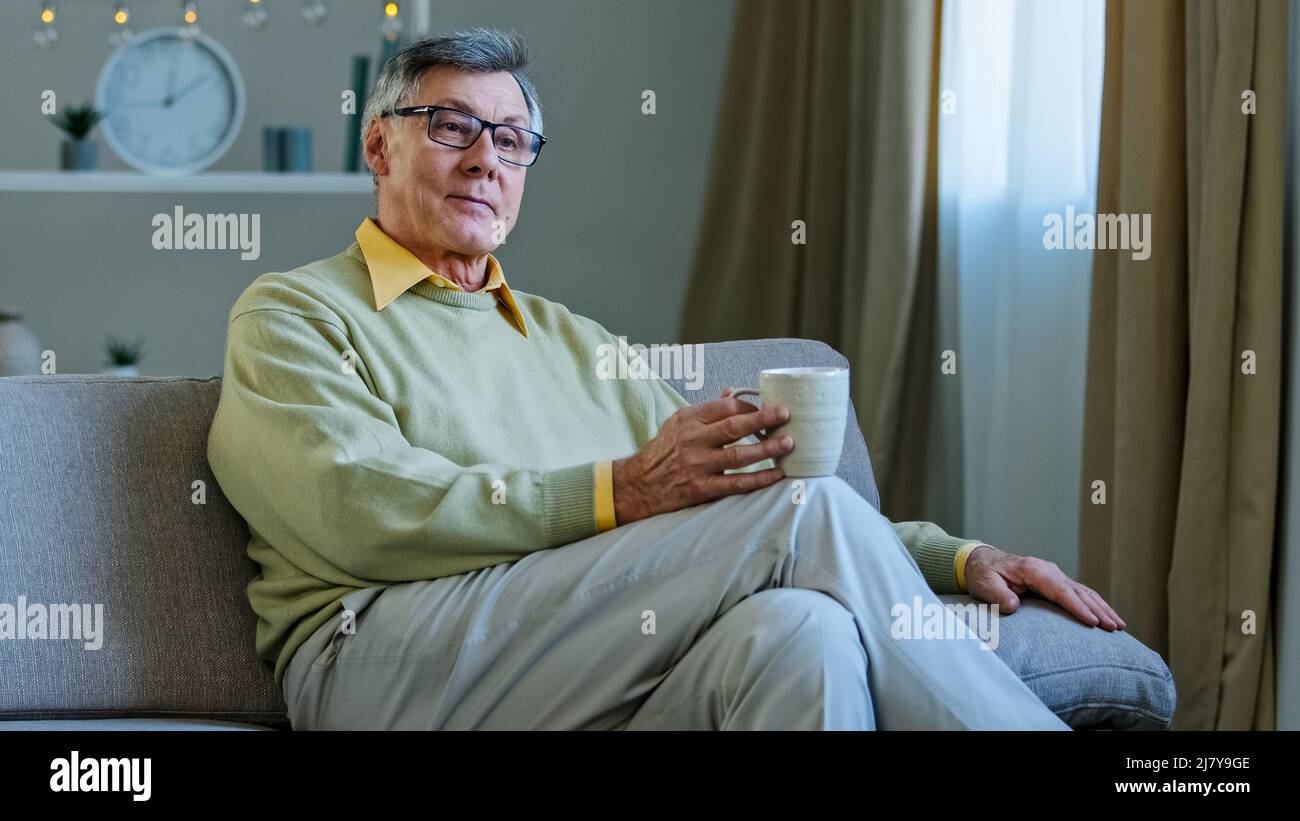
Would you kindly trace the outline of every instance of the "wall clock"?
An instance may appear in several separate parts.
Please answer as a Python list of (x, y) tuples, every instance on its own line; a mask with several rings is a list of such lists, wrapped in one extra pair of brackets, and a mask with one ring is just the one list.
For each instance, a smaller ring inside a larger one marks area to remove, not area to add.
[(128, 165), (148, 174), (177, 176), (195, 173), (217, 161), (232, 145), (242, 126), (246, 94), (236, 63), (221, 45), (207, 35), (190, 33), (181, 28), (160, 28), (140, 32), (112, 53), (101, 70), (96, 90), (96, 107), (106, 114), (100, 129), (108, 146)]

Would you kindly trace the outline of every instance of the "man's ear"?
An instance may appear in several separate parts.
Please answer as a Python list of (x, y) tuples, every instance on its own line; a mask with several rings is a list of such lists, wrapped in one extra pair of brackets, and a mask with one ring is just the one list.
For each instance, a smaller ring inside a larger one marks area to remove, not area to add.
[(365, 139), (363, 147), (365, 163), (376, 176), (385, 176), (389, 173), (389, 169), (387, 157), (388, 149), (386, 138), (379, 117), (371, 120)]

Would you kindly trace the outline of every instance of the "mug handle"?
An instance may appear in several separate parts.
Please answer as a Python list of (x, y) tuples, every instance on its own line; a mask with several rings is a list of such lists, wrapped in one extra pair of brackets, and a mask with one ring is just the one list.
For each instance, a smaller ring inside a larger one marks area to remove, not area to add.
[[(732, 389), (730, 396), (736, 398), (743, 394), (752, 394), (761, 398), (761, 393), (759, 389), (746, 387), (742, 388)], [(766, 439), (768, 433), (766, 428), (762, 428), (758, 437), (761, 440)]]

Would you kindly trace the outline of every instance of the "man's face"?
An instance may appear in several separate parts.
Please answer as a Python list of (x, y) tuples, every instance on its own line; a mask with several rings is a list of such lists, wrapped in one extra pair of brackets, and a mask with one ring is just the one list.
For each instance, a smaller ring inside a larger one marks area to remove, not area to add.
[[(386, 173), (371, 163), (380, 177), (381, 210), (394, 215), (424, 244), (461, 254), (477, 256), (493, 251), (514, 227), (523, 194), (526, 169), (500, 160), (487, 127), (472, 146), (462, 149), (436, 143), (427, 137), (427, 115), (392, 117), (382, 119), (385, 137), (382, 150)], [(404, 106), (440, 105), (455, 108), (488, 121), (531, 127), (526, 100), (516, 80), (508, 72), (472, 73), (444, 65), (427, 71), (414, 98), (403, 102)], [(465, 196), (486, 201), (486, 206), (468, 201)]]

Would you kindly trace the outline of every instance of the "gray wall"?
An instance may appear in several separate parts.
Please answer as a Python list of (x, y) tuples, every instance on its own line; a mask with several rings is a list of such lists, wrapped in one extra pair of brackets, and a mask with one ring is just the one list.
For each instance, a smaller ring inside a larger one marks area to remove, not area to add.
[[(735, 0), (580, 0), (444, 2), (434, 3), (433, 33), (473, 24), (515, 28), (529, 39), (550, 142), (529, 176), (519, 226), (497, 253), (511, 286), (556, 300), (637, 342), (674, 341), (699, 225)], [(226, 313), (242, 289), (258, 275), (337, 253), (374, 206), (368, 194), (92, 194), (0, 192), (0, 304), (20, 304), (43, 346), (57, 352), (59, 372), (97, 372), (105, 335), (145, 336), (144, 374), (220, 374)], [(240, 66), (249, 97), (243, 132), (229, 153), (210, 170), (260, 170), (260, 131), (268, 123), (312, 126), (318, 170), (341, 170), (344, 126), (339, 104), (352, 53), (379, 53), (378, 2), (331, 0), (328, 24), (311, 30), (297, 18), (298, 0), (271, 2), (271, 26), (257, 33), (243, 29), (235, 0), (200, 2), (203, 28), (227, 48)], [(5, 2), (0, 14), (0, 169), (55, 169), (59, 135), (40, 112), (41, 91), (53, 88), (61, 106), (91, 99), (100, 68), (110, 51), (104, 8), (65, 4), (59, 7), (60, 43), (42, 53), (31, 42), (37, 4)], [(178, 206), (189, 212), (258, 212), (262, 223), (262, 258), (244, 263), (231, 251), (154, 251), (151, 216)], [(178, 3), (134, 7), (135, 29), (174, 24)], [(657, 115), (640, 114), (641, 92), (649, 87), (657, 93)], [(100, 168), (126, 167), (101, 143)]]

